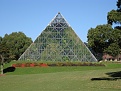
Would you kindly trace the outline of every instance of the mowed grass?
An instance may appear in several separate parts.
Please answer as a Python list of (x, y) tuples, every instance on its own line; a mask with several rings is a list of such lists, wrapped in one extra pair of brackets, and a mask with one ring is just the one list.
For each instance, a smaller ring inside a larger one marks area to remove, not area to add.
[(104, 67), (92, 67), (86, 66), (82, 67), (36, 67), (28, 68), (30, 67), (24, 68), (16, 68), (14, 72), (9, 72), (4, 75), (6, 76), (0, 76), (0, 91), (121, 91), (121, 79), (115, 80), (101, 80), (91, 81), (92, 78), (100, 78), (105, 77), (110, 78), (106, 73), (112, 72), (116, 72), (121, 71), (121, 64), (119, 63), (104, 63), (107, 65)]

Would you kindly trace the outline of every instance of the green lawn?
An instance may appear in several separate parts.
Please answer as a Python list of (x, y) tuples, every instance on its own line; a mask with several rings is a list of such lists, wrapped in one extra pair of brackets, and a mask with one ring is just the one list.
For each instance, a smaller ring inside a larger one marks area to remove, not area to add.
[[(121, 91), (121, 73), (119, 73), (118, 78), (118, 80), (109, 80), (103, 79), (105, 80), (99, 80), (91, 81), (92, 78), (115, 78), (113, 77), (108, 77), (110, 76), (105, 74), (111, 72), (117, 72), (121, 71), (121, 64), (119, 63), (104, 63), (107, 65), (104, 67), (86, 67), (88, 66), (82, 67), (45, 67), (21, 68), (16, 68), (14, 72), (9, 72), (4, 75), (6, 76), (0, 76), (0, 91)], [(10, 65), (11, 64), (7, 64), (6, 67)]]

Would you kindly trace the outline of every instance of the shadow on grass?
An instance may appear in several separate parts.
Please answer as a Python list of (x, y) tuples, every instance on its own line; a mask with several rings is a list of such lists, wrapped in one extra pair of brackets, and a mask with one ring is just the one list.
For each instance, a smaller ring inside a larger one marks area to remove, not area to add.
[(14, 67), (8, 67), (4, 69), (3, 72), (3, 73), (14, 72), (16, 68)]
[(109, 72), (104, 74), (108, 75), (108, 77), (103, 77), (95, 78), (91, 78), (91, 81), (95, 81), (98, 80), (96, 81), (100, 80), (104, 80), (111, 81), (115, 80), (115, 81), (119, 79), (121, 79), (121, 71), (116, 71), (118, 72)]

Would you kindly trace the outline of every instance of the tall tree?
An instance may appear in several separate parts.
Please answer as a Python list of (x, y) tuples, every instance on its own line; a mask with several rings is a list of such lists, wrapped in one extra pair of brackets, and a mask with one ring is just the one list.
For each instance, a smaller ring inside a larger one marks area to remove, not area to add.
[(3, 66), (6, 61), (8, 61), (9, 57), (9, 51), (7, 47), (2, 41), (2, 37), (0, 37), (0, 62), (1, 74), (3, 74)]
[[(117, 5), (117, 10), (110, 10), (112, 11), (108, 12), (107, 19), (108, 23), (106, 27), (106, 25), (100, 25), (95, 28), (93, 28), (89, 29), (87, 39), (88, 37), (88, 44), (91, 48), (91, 49), (95, 51), (95, 53), (106, 53), (111, 55), (115, 57), (117, 55), (120, 53), (121, 45), (121, 40), (120, 42), (121, 38), (121, 0), (118, 0)], [(116, 25), (113, 29), (112, 26), (114, 24)]]
[(7, 47), (9, 51), (9, 56), (10, 54), (9, 58), (15, 60), (17, 60), (20, 56), (32, 42), (31, 38), (27, 37), (24, 33), (20, 32), (14, 32), (8, 35), (7, 34), (3, 37), (2, 41)]
[[(115, 23), (115, 25), (112, 35), (111, 39), (113, 44), (114, 44), (118, 45), (120, 49), (119, 50), (121, 49), (121, 40), (120, 42), (121, 38), (121, 0), (118, 0), (116, 6), (117, 4), (117, 10), (112, 10), (109, 12), (108, 13), (107, 18), (108, 24), (110, 24), (114, 26)], [(112, 45), (110, 45), (111, 47), (109, 48), (112, 48)], [(119, 53), (121, 52), (117, 52), (117, 54)], [(118, 49), (118, 48), (117, 47), (117, 49)], [(112, 53), (111, 52), (111, 54), (112, 54)]]
[(104, 25), (99, 25), (95, 28), (92, 28), (88, 30), (88, 35), (87, 36), (88, 40), (88, 44), (90, 48), (91, 47), (93, 51), (97, 54), (98, 53), (103, 53), (103, 52), (105, 49), (106, 48), (110, 45), (110, 37), (113, 30), (111, 26), (112, 25), (106, 24)]
[(114, 23), (117, 24), (121, 24), (121, 0), (118, 0), (116, 6), (117, 4), (117, 10), (112, 10), (109, 12), (108, 13), (107, 18), (108, 24), (112, 24), (111, 25)]

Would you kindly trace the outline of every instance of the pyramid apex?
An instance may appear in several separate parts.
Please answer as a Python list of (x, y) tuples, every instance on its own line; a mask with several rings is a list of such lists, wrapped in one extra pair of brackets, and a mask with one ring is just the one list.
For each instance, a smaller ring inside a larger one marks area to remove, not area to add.
[(63, 27), (69, 27), (70, 26), (65, 19), (59, 11), (57, 14), (48, 25), (50, 26), (54, 26), (53, 25), (58, 23), (59, 25), (60, 23), (66, 25)]

